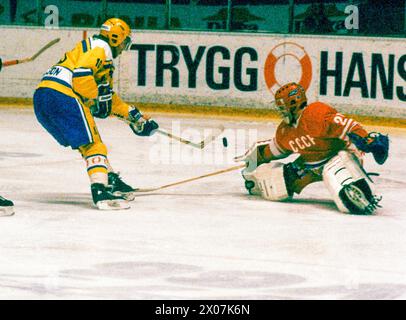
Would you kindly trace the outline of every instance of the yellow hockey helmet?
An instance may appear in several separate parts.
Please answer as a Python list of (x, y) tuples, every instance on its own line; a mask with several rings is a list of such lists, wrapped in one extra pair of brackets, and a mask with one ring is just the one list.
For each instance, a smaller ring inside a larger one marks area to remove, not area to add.
[(125, 41), (126, 43), (125, 49), (128, 49), (131, 43), (131, 30), (126, 22), (118, 18), (110, 18), (102, 24), (100, 31), (100, 35), (108, 39), (108, 42), (111, 47), (117, 47)]
[(284, 120), (288, 124), (295, 124), (301, 114), (303, 110), (307, 105), (307, 99), (304, 88), (299, 84), (292, 82), (284, 85), (276, 91), (275, 96), (275, 101), (276, 107), (281, 114)]

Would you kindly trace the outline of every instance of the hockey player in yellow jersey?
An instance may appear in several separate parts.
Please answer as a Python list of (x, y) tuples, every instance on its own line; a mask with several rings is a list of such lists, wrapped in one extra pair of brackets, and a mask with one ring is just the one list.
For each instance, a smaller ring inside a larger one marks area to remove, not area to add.
[(130, 127), (134, 133), (140, 136), (148, 136), (154, 133), (159, 126), (155, 121), (144, 115), (135, 107), (123, 102), (113, 88), (114, 59), (131, 46), (131, 31), (128, 25), (120, 19), (110, 18), (102, 26), (99, 34), (81, 41), (58, 62), (45, 73), (34, 95), (34, 109), (38, 120), (42, 125), (61, 145), (70, 147), (79, 150), (86, 162), (88, 175), (90, 179), (93, 202), (100, 209), (118, 209), (129, 208), (128, 200), (134, 200), (134, 189), (122, 181), (118, 174), (114, 173), (107, 158), (107, 149), (100, 137), (94, 118), (106, 118), (110, 116), (120, 117), (132, 121)]

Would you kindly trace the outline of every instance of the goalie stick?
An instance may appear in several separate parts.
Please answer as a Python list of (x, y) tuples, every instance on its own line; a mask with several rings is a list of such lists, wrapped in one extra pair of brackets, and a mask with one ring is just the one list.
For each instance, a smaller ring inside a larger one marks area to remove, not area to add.
[[(191, 141), (177, 136), (163, 129), (157, 129), (157, 132), (162, 135), (166, 136), (170, 138), (178, 141), (184, 144), (189, 145), (196, 148), (201, 149), (205, 148), (208, 144), (217, 138), (224, 130), (224, 126), (220, 125), (219, 127), (215, 128), (217, 132), (210, 135), (201, 141), (197, 143), (195, 143)], [(129, 120), (118, 116), (119, 119), (127, 123), (127, 124), (131, 124), (133, 123)]]
[(41, 54), (49, 48), (61, 40), (59, 39), (61, 38), (57, 38), (51, 41), (43, 47), (36, 53), (32, 56), (28, 58), (19, 59), (15, 60), (4, 61), (2, 66), (5, 67), (14, 65), (28, 62), (33, 61)]
[(228, 168), (213, 172), (203, 175), (187, 179), (172, 183), (157, 187), (149, 188), (139, 188), (135, 189), (135, 192), (151, 192), (171, 187), (179, 185), (198, 180), (208, 177), (217, 175), (236, 170), (241, 169), (246, 167), (246, 164), (241, 164)]

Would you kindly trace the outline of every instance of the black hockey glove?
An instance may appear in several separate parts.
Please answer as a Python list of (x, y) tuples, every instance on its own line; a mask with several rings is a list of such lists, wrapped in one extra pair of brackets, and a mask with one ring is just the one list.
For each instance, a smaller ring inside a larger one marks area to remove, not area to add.
[(109, 83), (103, 83), (98, 85), (98, 97), (95, 105), (92, 107), (91, 111), (93, 116), (99, 118), (106, 118), (111, 114), (112, 106), (112, 91), (110, 87)]
[(375, 132), (371, 132), (365, 139), (353, 133), (349, 133), (348, 136), (353, 144), (360, 150), (367, 153), (371, 152), (376, 162), (381, 165), (387, 160), (389, 148), (389, 139), (387, 135), (383, 135)]
[(150, 136), (154, 134), (155, 132), (159, 127), (159, 126), (154, 120), (144, 117), (141, 113), (136, 107), (132, 106), (133, 109), (129, 112), (129, 120), (133, 123), (129, 125), (132, 130), (136, 135), (141, 136)]
[(2, 59), (0, 57), (0, 72), (2, 69)]

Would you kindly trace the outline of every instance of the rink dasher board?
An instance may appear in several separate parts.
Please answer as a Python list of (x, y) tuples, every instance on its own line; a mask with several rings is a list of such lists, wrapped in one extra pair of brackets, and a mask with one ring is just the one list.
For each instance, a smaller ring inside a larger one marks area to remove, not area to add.
[[(296, 81), (305, 85), (309, 100), (323, 100), (332, 104), (342, 112), (354, 114), (406, 119), (405, 103), (406, 99), (406, 61), (404, 39), (367, 37), (282, 35), (261, 33), (237, 33), (166, 31), (134, 31), (132, 48), (115, 61), (115, 89), (127, 100), (148, 103), (174, 104), (196, 106), (231, 106), (247, 108), (269, 108), (269, 103), (273, 98), (273, 94), (280, 84), (290, 81)], [(16, 58), (16, 52), (27, 53), (33, 52), (47, 42), (59, 37), (61, 41), (32, 63), (4, 69), (0, 78), (0, 90), (2, 97), (30, 98), (43, 73), (86, 35), (98, 34), (98, 29), (52, 29), (17, 27), (4, 27), (4, 40), (0, 45), (3, 60)]]

